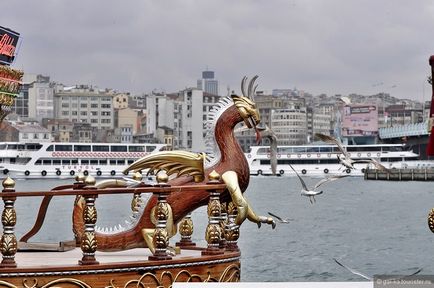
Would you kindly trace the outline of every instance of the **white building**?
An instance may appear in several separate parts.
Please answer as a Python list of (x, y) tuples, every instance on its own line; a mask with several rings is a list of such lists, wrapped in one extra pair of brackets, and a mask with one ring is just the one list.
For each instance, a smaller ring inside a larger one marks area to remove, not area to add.
[(175, 115), (175, 105), (176, 101), (170, 97), (162, 93), (154, 94), (146, 96), (146, 134), (155, 134), (158, 127), (165, 126), (174, 129), (176, 120)]
[(147, 134), (156, 134), (158, 127), (164, 127), (173, 129), (173, 145), (174, 149), (184, 149), (199, 152), (206, 150), (204, 138), (206, 133), (205, 124), (208, 119), (208, 114), (211, 108), (221, 97), (207, 93), (195, 88), (189, 88), (175, 94), (163, 95), (149, 95), (146, 102), (147, 110)]
[(276, 135), (277, 139), (278, 145), (301, 145), (306, 144), (307, 140), (307, 121), (306, 108), (304, 107), (297, 108), (293, 107), (288, 108), (272, 110), (271, 117), (271, 122), (272, 128)]
[(332, 132), (335, 125), (336, 117), (336, 105), (326, 104), (321, 104), (313, 109), (313, 124), (312, 131), (314, 136), (316, 132), (327, 135), (331, 135), (331, 131)]
[(85, 85), (70, 87), (64, 87), (60, 85), (56, 87), (54, 97), (54, 117), (60, 119), (67, 119), (72, 122), (77, 123), (88, 123), (93, 127), (102, 130), (114, 129), (114, 114), (113, 99), (117, 94), (110, 90), (101, 90)]
[(43, 118), (53, 118), (54, 113), (53, 100), (54, 88), (50, 83), (50, 79), (48, 76), (36, 75), (32, 74), (25, 77), (27, 81), (31, 81), (28, 86), (28, 117), (35, 119), (41, 122)]

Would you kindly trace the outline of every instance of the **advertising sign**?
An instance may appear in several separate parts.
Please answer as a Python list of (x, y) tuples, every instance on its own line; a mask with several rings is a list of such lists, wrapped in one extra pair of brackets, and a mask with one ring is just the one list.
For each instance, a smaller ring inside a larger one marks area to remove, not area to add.
[(355, 105), (345, 105), (343, 108), (342, 132), (342, 136), (378, 136), (378, 110), (376, 105)]
[(20, 35), (20, 34), (9, 29), (0, 26), (0, 64), (6, 65), (10, 65), (13, 61), (16, 53), (18, 42)]

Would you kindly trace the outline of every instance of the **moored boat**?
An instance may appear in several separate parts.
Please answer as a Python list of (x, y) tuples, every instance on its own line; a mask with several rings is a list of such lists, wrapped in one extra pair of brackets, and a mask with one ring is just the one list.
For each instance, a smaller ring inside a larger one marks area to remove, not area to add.
[[(332, 175), (345, 173), (354, 176), (363, 176), (366, 169), (369, 166), (365, 163), (355, 163), (355, 169), (350, 170), (344, 167), (339, 162), (338, 156), (343, 156), (338, 147), (331, 145), (306, 145), (304, 146), (278, 146), (277, 151), (277, 167), (276, 171), (278, 175), (295, 175), (289, 165), (290, 163), (299, 173), (311, 176), (322, 176), (328, 174)], [(434, 167), (434, 161), (429, 161), (419, 160), (419, 155), (410, 150), (406, 150), (404, 145), (398, 144), (375, 144), (371, 145), (343, 145), (353, 160), (362, 160), (375, 159), (388, 169), (396, 169), (417, 168), (421, 169)], [(250, 168), (251, 175), (272, 175), (270, 163), (270, 148), (266, 146), (252, 146), (249, 153), (246, 154)]]
[(55, 178), (70, 178), (81, 172), (86, 176), (91, 175), (104, 178), (123, 175), (121, 172), (136, 160), (152, 153), (165, 150), (167, 145), (163, 144), (115, 143), (72, 143), (50, 142), (22, 143), (18, 142), (0, 142), (0, 174), (9, 175), (13, 178), (26, 179)]

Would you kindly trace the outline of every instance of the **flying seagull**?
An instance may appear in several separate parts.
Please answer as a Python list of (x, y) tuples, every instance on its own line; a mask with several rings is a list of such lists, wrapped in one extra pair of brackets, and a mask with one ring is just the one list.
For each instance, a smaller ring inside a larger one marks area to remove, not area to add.
[[(373, 279), (373, 277), (370, 277), (354, 269), (350, 268), (343, 264), (338, 261), (337, 259), (333, 258), (333, 259), (337, 264), (346, 269), (352, 273), (368, 280), (372, 281)], [(419, 269), (413, 273), (412, 274), (401, 277), (402, 278), (409, 276), (412, 276), (417, 274), (421, 272), (422, 270), (422, 268)], [(391, 280), (390, 278), (389, 280)]]
[(302, 187), (301, 191), (301, 195), (304, 196), (309, 197), (310, 203), (311, 201), (312, 205), (314, 200), (316, 203), (315, 196), (323, 193), (323, 191), (315, 191), (319, 186), (325, 183), (339, 179), (345, 177), (349, 176), (347, 175), (337, 175), (322, 179), (318, 182), (315, 185), (313, 189), (309, 189), (304, 181), (294, 168), (289, 163), (289, 165), (293, 171), (294, 171), (301, 183)]
[(354, 164), (359, 163), (363, 163), (372, 164), (379, 170), (386, 171), (384, 172), (389, 172), (389, 170), (377, 161), (374, 159), (363, 159), (355, 160), (351, 158), (349, 154), (339, 141), (335, 138), (334, 137), (319, 133), (316, 133), (315, 136), (324, 142), (334, 144), (336, 145), (343, 155), (343, 156), (336, 155), (340, 163), (347, 168), (351, 169), (355, 169)]
[(270, 212), (268, 212), (269, 215), (277, 219), (279, 223), (290, 223), (288, 222), (294, 219), (288, 219), (290, 218), (284, 219)]

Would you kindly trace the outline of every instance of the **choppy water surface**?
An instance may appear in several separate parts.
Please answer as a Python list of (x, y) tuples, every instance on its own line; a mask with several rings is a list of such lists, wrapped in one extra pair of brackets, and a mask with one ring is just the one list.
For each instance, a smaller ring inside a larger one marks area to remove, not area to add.
[[(432, 262), (434, 255), (434, 236), (429, 230), (427, 224), (427, 214), (434, 205), (434, 182), (406, 182), (366, 181), (359, 177), (349, 177), (323, 185), (324, 194), (317, 196), (316, 204), (311, 204), (307, 198), (300, 196), (300, 184), (295, 177), (253, 177), (246, 196), (257, 214), (266, 215), (268, 211), (294, 220), (287, 224), (278, 224), (275, 230), (265, 224), (259, 230), (255, 224), (246, 221), (241, 228), (241, 235), (239, 245), (242, 250), (242, 280), (255, 282), (270, 281), (288, 282), (293, 281), (360, 281), (364, 279), (350, 273), (335, 263), (334, 258), (368, 275), (381, 274), (400, 274), (413, 273), (418, 267), (423, 268), (422, 274), (434, 274)], [(53, 241), (72, 239), (71, 220), (73, 197), (54, 199), (48, 212), (46, 224), (34, 240)], [(98, 225), (116, 224), (119, 218), (128, 219), (131, 197), (109, 196), (101, 196), (96, 203), (98, 210)], [(17, 200), (18, 219), (17, 232), (18, 237), (31, 228), (40, 202), (37, 198)], [(195, 224), (194, 240), (204, 245), (204, 234), (206, 223), (206, 210), (202, 208), (192, 214)], [(39, 190), (70, 182), (68, 181), (48, 181), (28, 180), (17, 183), (17, 190)], [(320, 179), (306, 177), (306, 182), (313, 185)]]

